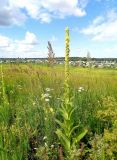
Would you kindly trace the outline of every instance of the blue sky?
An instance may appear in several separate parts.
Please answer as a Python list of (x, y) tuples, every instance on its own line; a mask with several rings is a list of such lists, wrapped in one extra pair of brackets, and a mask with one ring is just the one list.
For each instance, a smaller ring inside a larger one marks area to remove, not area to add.
[(69, 25), (70, 33), (70, 51), (71, 49), (70, 56), (80, 56), (85, 57), (89, 50), (91, 57), (117, 57), (117, 0), (4, 0), (0, 0), (0, 57), (24, 57), (22, 58), (30, 57), (47, 57), (47, 42), (51, 41), (56, 57), (64, 56), (65, 44), (65, 27)]

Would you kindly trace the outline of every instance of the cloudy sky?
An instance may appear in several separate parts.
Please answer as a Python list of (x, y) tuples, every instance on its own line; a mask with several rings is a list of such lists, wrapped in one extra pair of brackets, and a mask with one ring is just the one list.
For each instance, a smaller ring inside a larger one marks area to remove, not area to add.
[(0, 57), (47, 57), (47, 41), (51, 41), (54, 51), (56, 56), (64, 56), (64, 50), (65, 46), (64, 41), (65, 35), (64, 31), (66, 26), (69, 26), (70, 30), (70, 35), (71, 41), (70, 45), (71, 51), (70, 56), (86, 56), (88, 50), (92, 57), (117, 57), (117, 0), (0, 0)]

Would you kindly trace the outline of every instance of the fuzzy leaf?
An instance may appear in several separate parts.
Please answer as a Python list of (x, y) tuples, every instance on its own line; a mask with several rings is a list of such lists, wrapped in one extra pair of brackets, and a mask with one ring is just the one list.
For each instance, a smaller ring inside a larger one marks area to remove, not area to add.
[(77, 143), (87, 134), (88, 130), (83, 130), (85, 131), (80, 134), (76, 135), (75, 139), (74, 137), (73, 140), (72, 146), (73, 146)]
[(62, 145), (63, 145), (68, 152), (70, 149), (70, 140), (64, 135), (60, 129), (57, 129), (56, 133), (58, 136), (60, 140)]

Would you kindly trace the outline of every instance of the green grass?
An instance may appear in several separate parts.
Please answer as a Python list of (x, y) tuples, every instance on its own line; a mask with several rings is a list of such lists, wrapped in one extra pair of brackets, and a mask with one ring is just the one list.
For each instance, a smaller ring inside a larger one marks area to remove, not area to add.
[[(59, 65), (49, 67), (45, 65), (29, 64), (3, 64), (3, 75), (4, 87), (2, 81), (2, 75), (0, 75), (1, 80), (0, 87), (0, 160), (18, 160), (39, 159), (44, 160), (48, 159), (52, 160), (56, 160), (58, 155), (58, 151), (59, 141), (55, 132), (58, 125), (55, 120), (57, 118), (61, 118), (58, 111), (61, 105), (63, 97), (64, 91), (64, 67)], [(105, 129), (108, 129), (108, 132), (113, 131), (112, 125), (110, 122), (109, 126), (105, 125), (105, 121), (97, 116), (97, 112), (104, 108), (103, 98), (112, 97), (115, 99), (115, 103), (110, 103), (109, 107), (111, 108), (112, 105), (117, 103), (117, 70), (111, 69), (90, 69), (86, 68), (70, 67), (70, 81), (71, 93), (70, 93), (73, 98), (73, 105), (76, 109), (74, 115), (74, 119), (75, 125), (79, 124), (79, 128), (77, 128), (75, 132), (80, 132), (86, 127), (89, 131), (85, 138), (81, 141), (86, 144), (86, 149), (84, 151), (93, 147), (89, 146), (90, 142), (95, 136), (95, 134), (99, 135), (103, 135)], [(9, 104), (3, 104), (3, 86), (5, 90), (5, 96)], [(90, 152), (88, 153), (86, 152), (81, 159), (85, 156), (85, 158), (90, 156)], [(83, 87), (84, 90), (80, 91), (79, 87)], [(46, 91), (47, 87), (51, 89), (50, 91)], [(47, 97), (44, 97), (46, 93), (48, 93)], [(96, 157), (96, 153), (92, 152)], [(115, 153), (113, 150), (113, 156)], [(108, 160), (112, 160), (112, 156), (111, 158)], [(99, 160), (96, 158), (93, 160)], [(104, 112), (107, 110), (105, 108)], [(52, 144), (54, 146), (52, 149)], [(49, 101), (45, 100), (49, 99)]]

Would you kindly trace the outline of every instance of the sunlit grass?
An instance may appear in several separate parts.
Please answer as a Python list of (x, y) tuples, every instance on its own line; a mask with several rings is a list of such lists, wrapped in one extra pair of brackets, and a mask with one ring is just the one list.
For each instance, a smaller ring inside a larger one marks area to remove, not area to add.
[[(37, 159), (40, 157), (45, 160), (45, 156), (47, 158), (49, 153), (50, 160), (52, 159), (53, 155), (57, 156), (58, 153), (57, 148), (59, 142), (55, 133), (57, 125), (55, 122), (56, 117), (60, 117), (58, 110), (61, 105), (63, 99), (64, 87), (64, 66), (60, 65), (56, 65), (52, 67), (48, 67), (47, 65), (29, 64), (3, 64), (2, 69), (3, 75), (2, 79), (2, 72), (0, 75), (1, 80), (0, 85), (0, 124), (0, 160), (12, 160), (22, 160), (37, 157)], [(82, 68), (74, 67), (70, 66), (70, 82), (71, 94), (74, 98), (72, 103), (76, 110), (74, 114), (74, 119), (75, 125), (80, 124), (80, 126), (77, 131), (80, 133), (85, 127), (90, 130), (84, 142), (88, 143), (90, 135), (95, 133), (101, 135), (104, 131), (104, 126), (103, 120), (99, 119), (96, 115), (98, 112), (98, 110), (102, 110), (104, 97), (108, 97), (109, 96), (114, 98), (116, 104), (117, 98), (117, 70), (111, 69), (96, 69)], [(8, 101), (8, 108), (10, 109), (10, 113), (4, 112), (5, 108), (3, 108), (3, 88), (5, 92), (4, 95)], [(49, 92), (49, 100), (46, 101), (43, 96)], [(6, 119), (1, 118), (6, 114), (4, 113), (8, 113)], [(51, 145), (54, 145), (54, 149), (51, 148)], [(109, 126), (113, 132), (112, 126)], [(5, 126), (3, 122), (7, 123)], [(109, 132), (108, 134), (114, 134)], [(45, 153), (45, 148), (46, 150), (47, 153)], [(43, 153), (45, 154), (43, 158)]]

